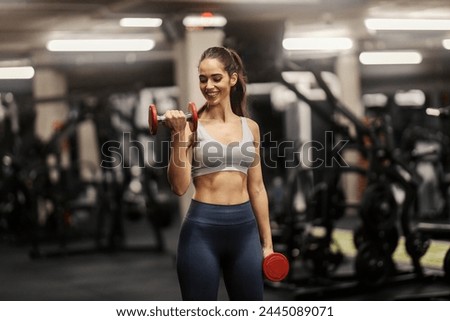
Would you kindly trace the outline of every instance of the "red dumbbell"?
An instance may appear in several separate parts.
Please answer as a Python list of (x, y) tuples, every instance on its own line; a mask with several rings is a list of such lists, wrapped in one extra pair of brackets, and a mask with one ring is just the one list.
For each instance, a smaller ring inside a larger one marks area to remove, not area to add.
[(276, 282), (282, 281), (288, 274), (289, 270), (289, 263), (287, 259), (283, 254), (274, 252), (263, 259), (263, 271), (264, 275), (269, 281)]
[[(148, 121), (150, 133), (153, 135), (157, 134), (158, 123), (165, 123), (165, 116), (158, 116), (157, 111), (155, 104), (150, 104), (148, 112)], [(188, 105), (188, 110), (189, 112), (185, 114), (187, 121), (191, 122), (191, 131), (195, 132), (197, 130), (198, 118), (197, 110), (196, 105), (191, 101)]]

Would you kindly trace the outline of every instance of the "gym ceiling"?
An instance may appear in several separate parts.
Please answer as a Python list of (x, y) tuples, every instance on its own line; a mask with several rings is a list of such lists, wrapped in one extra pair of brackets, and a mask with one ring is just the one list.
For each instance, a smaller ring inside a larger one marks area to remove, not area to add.
[[(197, 15), (207, 12), (225, 17), (228, 21), (224, 29), (228, 44), (237, 46), (250, 61), (250, 82), (261, 82), (270, 81), (270, 75), (258, 73), (273, 62), (273, 58), (279, 54), (301, 63), (317, 63), (325, 69), (330, 69), (339, 52), (289, 51), (282, 48), (283, 37), (347, 37), (353, 41), (352, 50), (358, 55), (362, 51), (413, 50), (422, 54), (422, 63), (414, 65), (361, 66), (361, 78), (364, 92), (372, 92), (416, 88), (427, 90), (439, 88), (446, 89), (450, 80), (450, 51), (443, 48), (442, 41), (450, 37), (450, 28), (443, 30), (374, 31), (367, 28), (364, 20), (368, 18), (389, 18), (450, 19), (450, 1), (446, 0), (211, 0), (101, 0), (95, 1), (63, 0), (0, 0), (0, 66), (21, 65), (30, 65), (36, 68), (48, 67), (60, 70), (67, 76), (70, 91), (94, 91), (106, 88), (119, 91), (133, 88), (174, 86), (174, 43), (184, 36), (183, 19), (189, 15)], [(51, 52), (46, 48), (48, 41), (58, 39), (81, 39), (113, 38), (149, 38), (155, 41), (153, 50), (142, 52)], [(125, 28), (119, 25), (120, 18), (162, 18), (162, 26), (154, 28), (132, 27)], [(0, 80), (0, 92), (31, 93), (32, 80)]]

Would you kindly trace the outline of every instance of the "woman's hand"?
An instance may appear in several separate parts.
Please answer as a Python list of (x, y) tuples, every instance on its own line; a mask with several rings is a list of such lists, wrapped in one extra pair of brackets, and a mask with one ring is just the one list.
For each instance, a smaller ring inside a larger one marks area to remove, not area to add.
[(273, 253), (274, 253), (273, 248), (271, 247), (263, 247), (263, 258), (265, 258), (269, 255)]
[(184, 131), (187, 123), (186, 117), (184, 112), (180, 110), (169, 110), (164, 114), (165, 118), (165, 125), (170, 129), (171, 129), (172, 133), (178, 133)]

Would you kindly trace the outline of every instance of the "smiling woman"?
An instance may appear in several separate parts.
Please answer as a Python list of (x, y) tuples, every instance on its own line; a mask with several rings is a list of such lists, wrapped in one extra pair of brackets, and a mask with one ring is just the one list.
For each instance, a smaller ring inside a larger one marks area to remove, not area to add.
[(269, 216), (267, 193), (263, 182), (259, 152), (259, 126), (246, 116), (246, 75), (241, 59), (235, 51), (224, 47), (211, 47), (202, 54), (198, 68), (200, 89), (206, 101), (199, 113), (198, 127), (196, 132), (192, 132), (186, 124), (186, 117), (183, 112), (174, 110), (166, 112), (166, 124), (171, 130), (171, 154), (168, 170), (168, 177), (173, 191), (178, 195), (183, 195), (192, 181), (195, 188), (195, 192), (180, 233), (177, 256), (177, 270), (183, 300), (216, 300), (222, 270), (229, 298), (233, 300), (261, 300), (263, 296), (263, 279), (262, 266), (263, 258), (273, 253)]

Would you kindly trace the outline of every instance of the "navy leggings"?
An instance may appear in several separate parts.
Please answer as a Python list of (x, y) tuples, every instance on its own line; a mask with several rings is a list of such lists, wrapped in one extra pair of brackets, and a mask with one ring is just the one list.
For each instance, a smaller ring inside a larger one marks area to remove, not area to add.
[(257, 225), (250, 202), (237, 205), (218, 205), (208, 204), (192, 200), (191, 204), (182, 226), (179, 239), (177, 258), (177, 271), (183, 300), (196, 300), (200, 301), (217, 300), (220, 279), (222, 271), (227, 292), (230, 300), (263, 300), (262, 252)]

